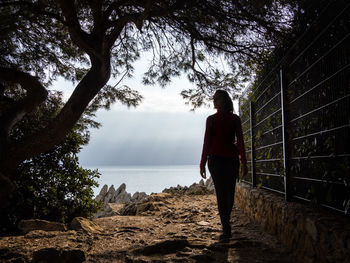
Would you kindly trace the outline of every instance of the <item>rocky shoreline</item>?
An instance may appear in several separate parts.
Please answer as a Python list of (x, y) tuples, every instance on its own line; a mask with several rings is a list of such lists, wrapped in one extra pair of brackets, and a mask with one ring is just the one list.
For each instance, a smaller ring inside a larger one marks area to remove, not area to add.
[[(112, 184), (108, 189), (108, 185), (106, 184), (102, 187), (99, 193), (94, 200), (103, 202), (103, 208), (94, 215), (93, 218), (98, 218), (112, 216), (117, 214), (112, 208), (116, 204), (129, 204), (127, 205), (136, 204), (142, 202), (148, 199), (151, 195), (148, 195), (144, 192), (136, 192), (132, 195), (126, 191), (126, 184), (122, 183), (116, 190)], [(210, 194), (214, 192), (214, 186), (211, 176), (205, 182), (202, 178), (198, 183), (193, 183), (190, 187), (178, 185), (175, 187), (166, 188), (161, 192), (165, 193), (181, 195), (182, 194), (196, 195), (205, 194)]]

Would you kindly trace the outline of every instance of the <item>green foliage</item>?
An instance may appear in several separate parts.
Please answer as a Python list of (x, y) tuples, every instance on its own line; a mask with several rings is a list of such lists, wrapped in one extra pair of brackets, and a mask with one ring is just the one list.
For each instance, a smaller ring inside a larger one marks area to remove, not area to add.
[[(60, 75), (70, 81), (80, 81), (92, 63), (90, 54), (107, 47), (103, 52), (110, 54), (111, 75), (116, 78), (131, 77), (134, 72), (134, 63), (147, 52), (153, 54), (143, 79), (145, 84), (154, 84), (167, 85), (173, 78), (185, 73), (198, 87), (184, 90), (183, 97), (196, 108), (205, 102), (217, 88), (224, 88), (235, 94), (240, 91), (240, 86), (252, 73), (247, 65), (255, 64), (265, 52), (270, 52), (288, 28), (298, 1), (272, 0), (250, 1), (203, 1), (199, 4), (196, 0), (184, 1), (151, 1), (146, 5), (141, 1), (97, 1), (77, 1), (70, 7), (74, 9), (69, 15), (62, 9), (69, 1), (17, 1), (4, 0), (0, 7), (0, 19), (5, 22), (1, 24), (0, 49), (4, 55), (0, 60), (0, 65), (17, 67), (27, 72), (34, 72), (42, 80), (51, 80)], [(77, 19), (77, 27), (66, 19)], [(78, 26), (80, 35), (75, 34)], [(76, 17), (69, 17), (76, 13)], [(78, 45), (78, 38), (82, 38)], [(114, 41), (107, 44), (107, 40)]]
[[(0, 112), (0, 123), (4, 124), (0, 132), (0, 176), (8, 177), (12, 170), (24, 159), (47, 150), (60, 141), (76, 123), (79, 116), (85, 112), (81, 122), (97, 127), (97, 123), (91, 120), (99, 107), (110, 108), (111, 104), (118, 101), (129, 106), (136, 106), (141, 102), (142, 96), (120, 82), (125, 78), (133, 76), (135, 62), (142, 56), (149, 56), (143, 79), (144, 84), (158, 84), (163, 87), (170, 83), (172, 78), (184, 73), (194, 85), (185, 88), (181, 94), (185, 100), (195, 108), (207, 103), (217, 88), (226, 89), (235, 97), (245, 83), (251, 78), (251, 67), (265, 52), (269, 53), (289, 28), (296, 5), (294, 1), (286, 0), (236, 1), (224, 0), (220, 1), (204, 0), (199, 2), (195, 0), (182, 1), (166, 0), (144, 1), (82, 1), (52, 0), (42, 1), (28, 0), (24, 1), (4, 0), (0, 2), (0, 74), (0, 101), (10, 99), (2, 93), (12, 89), (12, 84), (20, 84), (22, 89), (26, 90), (28, 96), (20, 102), (26, 102), (22, 109), (13, 105), (5, 112)], [(44, 117), (42, 122), (47, 124), (33, 127), (28, 138), (12, 130), (14, 124), (27, 114), (42, 101), (47, 87), (59, 76), (77, 84), (73, 93), (57, 117), (47, 122)], [(111, 75), (115, 82), (109, 82)], [(42, 92), (33, 92), (36, 88)], [(10, 133), (14, 136), (8, 139)]]
[[(93, 192), (92, 188), (98, 186), (96, 180), (99, 176), (98, 170), (91, 170), (82, 168), (79, 164), (77, 155), (80, 150), (82, 145), (87, 144), (89, 140), (89, 134), (87, 129), (90, 124), (82, 119), (66, 137), (64, 141), (57, 145), (47, 152), (43, 153), (24, 162), (20, 165), (12, 176), (16, 187), (11, 199), (0, 215), (1, 233), (15, 230), (17, 223), (22, 219), (37, 218), (68, 223), (76, 216), (82, 216), (89, 217), (99, 209), (100, 204), (93, 199)], [(20, 122), (16, 125), (10, 137), (14, 140), (18, 140), (25, 136), (32, 133), (39, 129), (52, 119), (58, 111), (62, 105), (61, 94), (57, 93), (51, 93), (47, 102), (34, 112), (27, 116)], [(19, 94), (12, 94), (13, 98)]]
[[(249, 103), (253, 103), (253, 128), (256, 181), (258, 186), (264, 186), (284, 192), (284, 177), (287, 171), (290, 176), (289, 185), (293, 195), (310, 200), (312, 203), (326, 205), (349, 213), (350, 187), (349, 171), (350, 167), (349, 148), (349, 100), (350, 96), (346, 78), (348, 74), (345, 69), (349, 66), (349, 46), (346, 42), (349, 25), (349, 6), (346, 1), (313, 1), (303, 2), (300, 6), (300, 12), (296, 13), (291, 32), (281, 44), (273, 52), (265, 54), (265, 59), (256, 64), (256, 77), (249, 94), (240, 99), (242, 121), (249, 120), (243, 124), (244, 130), (250, 130), (249, 117)], [(282, 129), (281, 124), (281, 89), (280, 68), (283, 73), (284, 101), (286, 122), (287, 166), (285, 171), (283, 167)], [(250, 135), (246, 132), (245, 139), (250, 141)], [(278, 175), (269, 177), (268, 173)]]
[[(39, 5), (35, 8), (30, 6), (29, 2), (11, 6), (11, 1), (3, 1), (0, 5), (1, 10), (0, 15), (1, 22), (0, 29), (1, 32), (0, 37), (0, 66), (11, 67), (18, 68), (25, 72), (35, 72), (35, 74), (43, 83), (50, 84), (57, 76), (61, 76), (71, 81), (78, 81), (86, 72), (89, 62), (83, 52), (73, 45), (68, 33), (60, 22), (48, 16), (37, 14)], [(47, 7), (43, 7), (42, 12), (51, 12), (58, 9), (57, 1), (47, 1)]]

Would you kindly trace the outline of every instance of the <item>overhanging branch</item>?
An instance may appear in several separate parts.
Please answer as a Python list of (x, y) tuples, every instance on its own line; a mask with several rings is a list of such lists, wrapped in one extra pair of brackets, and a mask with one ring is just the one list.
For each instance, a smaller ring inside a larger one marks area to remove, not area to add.
[(20, 71), (16, 69), (6, 68), (0, 67), (0, 81), (4, 82), (8, 82), (20, 84), (22, 88), (27, 91), (27, 95), (21, 100), (13, 104), (13, 106), (1, 113), (0, 118), (1, 128), (7, 135), (13, 126), (13, 125), (23, 118), (23, 116), (33, 110), (47, 98), (48, 92), (43, 86), (38, 79), (27, 73)]
[(64, 15), (69, 33), (74, 43), (88, 54), (90, 55), (97, 56), (96, 48), (93, 44), (92, 46), (93, 41), (91, 41), (91, 35), (90, 35), (83, 30), (82, 29), (79, 22), (77, 14), (77, 11), (75, 6), (74, 1), (68, 0), (60, 0), (59, 3), (62, 11)]

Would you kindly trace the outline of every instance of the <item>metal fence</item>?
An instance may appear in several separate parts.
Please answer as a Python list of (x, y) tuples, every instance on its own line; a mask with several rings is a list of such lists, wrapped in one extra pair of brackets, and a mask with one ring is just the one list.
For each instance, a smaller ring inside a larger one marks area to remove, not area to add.
[(330, 1), (314, 22), (286, 53), (284, 57), (269, 72), (261, 82), (240, 98), (240, 113), (249, 162), (249, 174), (242, 179), (248, 183), (284, 195), (286, 200), (298, 199), (311, 202), (316, 202), (328, 208), (350, 214), (350, 121), (349, 113), (350, 109), (350, 3), (346, 1)]

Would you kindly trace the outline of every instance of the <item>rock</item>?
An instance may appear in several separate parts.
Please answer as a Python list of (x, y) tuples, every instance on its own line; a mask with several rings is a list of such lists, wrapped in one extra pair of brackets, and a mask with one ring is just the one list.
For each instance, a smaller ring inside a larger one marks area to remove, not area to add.
[(124, 216), (131, 215), (136, 215), (136, 213), (137, 207), (135, 203), (129, 203), (131, 204), (126, 204), (124, 207), (119, 210), (119, 214)]
[(170, 218), (174, 217), (174, 211), (170, 209), (167, 209), (159, 215), (161, 216), (159, 217), (164, 218)]
[(103, 201), (105, 204), (110, 202), (114, 202), (115, 198), (116, 191), (113, 184), (112, 186), (111, 184), (111, 186), (108, 191)]
[(100, 194), (96, 196), (95, 200), (104, 202), (104, 208), (93, 215), (93, 218), (98, 218), (112, 216), (117, 214), (117, 213), (113, 211), (109, 204), (110, 203), (128, 203), (134, 201), (139, 201), (144, 200), (147, 196), (147, 194), (143, 192), (139, 193), (140, 192), (136, 192), (132, 199), (131, 194), (130, 194), (126, 192), (126, 186), (124, 183), (119, 186), (117, 190), (116, 191), (113, 185), (108, 189), (108, 185), (104, 185), (100, 192)]
[(106, 183), (102, 188), (99, 194), (100, 195), (105, 196), (107, 193), (108, 189), (108, 185)]
[(211, 224), (210, 223), (205, 221), (199, 221), (201, 222), (197, 222), (197, 225), (203, 226), (207, 226)]
[(85, 218), (81, 217), (75, 217), (72, 221), (70, 225), (70, 228), (77, 231), (83, 231), (89, 233), (99, 233), (103, 232), (103, 230), (100, 226), (93, 222)]
[(105, 203), (104, 209), (97, 212), (93, 215), (93, 218), (98, 218), (112, 216), (117, 214), (112, 210), (112, 209), (109, 203), (107, 203), (106, 205)]
[(61, 262), (70, 263), (75, 263), (84, 262), (86, 258), (85, 259), (85, 255), (84, 251), (77, 249), (73, 249), (69, 250), (69, 249), (49, 248), (43, 248), (33, 253), (33, 263), (63, 263)]
[(123, 182), (123, 184), (121, 184), (115, 192), (114, 197), (110, 202), (113, 203), (123, 203), (130, 202), (131, 200), (131, 194), (127, 193), (126, 190), (126, 186)]
[(122, 208), (119, 210), (119, 214), (122, 215), (126, 216), (127, 215), (140, 215), (143, 213), (151, 211), (157, 211), (161, 210), (159, 208), (160, 206), (164, 206), (164, 203), (160, 202), (145, 201), (147, 202), (139, 203), (133, 203), (127, 204)]
[(205, 185), (206, 186), (208, 190), (213, 190), (215, 189), (213, 181), (211, 176), (206, 180)]
[(95, 200), (97, 201), (101, 201), (103, 202), (107, 193), (108, 187), (108, 186), (106, 183), (102, 188), (100, 192), (96, 197)]
[(144, 200), (149, 196), (144, 192), (135, 192), (131, 198), (131, 201), (134, 202), (139, 202)]
[(165, 202), (166, 199), (171, 197), (171, 194), (164, 192), (160, 193), (155, 193), (151, 194), (148, 198), (149, 201), (161, 201)]
[(47, 238), (60, 237), (69, 237), (74, 236), (76, 235), (76, 231), (72, 230), (66, 231), (67, 232), (57, 231), (49, 231), (49, 232), (41, 230), (34, 230), (32, 231), (31, 231), (25, 235), (24, 234), (24, 238), (29, 239)]
[[(328, 213), (328, 211), (317, 209), (311, 206), (299, 203), (286, 203), (283, 197), (261, 189), (257, 190), (243, 183), (238, 183), (236, 188), (235, 199), (235, 207), (242, 210), (254, 221), (260, 224), (263, 229), (273, 234), (276, 234), (286, 248), (292, 250), (293, 254), (300, 258), (302, 262), (350, 262), (349, 248), (350, 243), (346, 246), (346, 240), (350, 240), (350, 226), (348, 218), (344, 218), (337, 215)], [(339, 241), (336, 240), (341, 237)]]
[[(107, 208), (109, 207), (105, 206), (109, 203), (120, 203), (137, 202), (142, 200), (148, 196), (146, 193), (142, 192), (136, 192), (131, 198), (131, 194), (126, 192), (126, 186), (123, 182), (115, 191), (114, 185), (113, 185), (108, 189), (108, 185), (104, 185), (100, 192), (96, 197), (95, 200), (98, 201), (102, 201), (104, 204), (106, 209)], [(99, 216), (100, 218), (100, 215), (96, 215)]]
[(167, 188), (162, 191), (163, 193), (167, 193), (171, 195), (181, 195), (185, 194), (185, 193), (188, 189), (188, 187), (186, 186), (183, 187), (179, 185), (176, 186), (178, 187), (173, 187)]
[(139, 215), (144, 212), (151, 211), (157, 211), (161, 210), (158, 207), (164, 205), (160, 202), (144, 202), (146, 203), (142, 203), (136, 206), (136, 215)]
[(173, 195), (181, 195), (185, 194), (192, 195), (197, 195), (212, 194), (214, 191), (214, 186), (211, 176), (205, 183), (203, 179), (200, 180), (198, 184), (194, 183), (189, 187), (177, 185), (176, 187), (172, 187), (164, 189), (162, 193), (167, 193)]
[(115, 194), (116, 196), (124, 192), (126, 192), (126, 184), (124, 183), (122, 183), (115, 192)]
[(65, 225), (61, 223), (48, 221), (44, 220), (36, 219), (30, 219), (28, 220), (21, 220), (18, 226), (19, 229), (25, 234), (31, 231), (35, 230), (54, 231), (66, 231), (67, 229)]
[(186, 194), (191, 195), (203, 195), (211, 193), (212, 192), (208, 190), (207, 187), (196, 184), (194, 184), (189, 187), (189, 188), (186, 192)]
[(111, 203), (126, 203), (131, 202), (131, 194), (126, 192), (124, 192), (116, 196), (115, 197), (114, 202)]
[(193, 183), (193, 184), (189, 186), (189, 189), (199, 186), (198, 185), (197, 183)]

